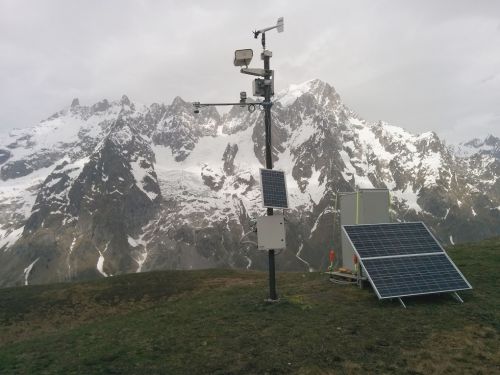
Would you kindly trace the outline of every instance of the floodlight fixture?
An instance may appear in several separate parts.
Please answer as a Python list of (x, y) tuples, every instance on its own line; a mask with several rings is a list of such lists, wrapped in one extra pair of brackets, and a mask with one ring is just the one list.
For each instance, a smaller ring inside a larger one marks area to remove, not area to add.
[(240, 50), (236, 50), (235, 52), (234, 61), (234, 65), (237, 66), (244, 66), (248, 67), (253, 57), (253, 50), (251, 49), (242, 49)]

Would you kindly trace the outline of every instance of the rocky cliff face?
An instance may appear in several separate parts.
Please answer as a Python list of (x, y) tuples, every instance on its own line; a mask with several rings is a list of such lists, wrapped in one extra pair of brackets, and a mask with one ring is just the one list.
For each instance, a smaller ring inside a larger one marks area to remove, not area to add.
[[(0, 143), (0, 286), (101, 277), (159, 269), (186, 269), (212, 267), (266, 268), (267, 257), (240, 238), (249, 231), (252, 219), (265, 213), (261, 204), (258, 171), (264, 164), (264, 134), (262, 113), (236, 107), (221, 117), (214, 108), (202, 109), (199, 115), (194, 115), (190, 104), (177, 97), (171, 105), (154, 104), (149, 107), (132, 103), (125, 95), (120, 101), (110, 102), (104, 100), (89, 107), (80, 105), (78, 100), (33, 128), (14, 131)], [(432, 132), (414, 135), (383, 122), (368, 123), (344, 105), (332, 86), (319, 80), (312, 80), (278, 94), (273, 109), (273, 158), (275, 167), (286, 172), (291, 210), (286, 211), (288, 248), (278, 256), (278, 270), (320, 269), (326, 265), (328, 249), (339, 242), (333, 230), (335, 192), (384, 186), (391, 190), (391, 215), (395, 221), (424, 220), (444, 242), (470, 241), (500, 234), (499, 139), (492, 136), (464, 144), (456, 151), (446, 145)]]

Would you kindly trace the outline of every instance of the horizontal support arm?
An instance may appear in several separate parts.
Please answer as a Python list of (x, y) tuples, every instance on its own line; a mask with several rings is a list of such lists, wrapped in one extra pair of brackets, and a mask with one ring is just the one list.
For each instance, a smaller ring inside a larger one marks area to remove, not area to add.
[(264, 103), (262, 102), (246, 102), (226, 103), (208, 103), (192, 102), (193, 106), (197, 108), (215, 106), (256, 106), (261, 105)]

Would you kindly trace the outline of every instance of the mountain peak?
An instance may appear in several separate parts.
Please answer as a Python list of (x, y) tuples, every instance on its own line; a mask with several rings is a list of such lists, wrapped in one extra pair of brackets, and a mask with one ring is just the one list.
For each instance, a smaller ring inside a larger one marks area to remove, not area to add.
[(91, 106), (91, 109), (93, 113), (99, 112), (103, 112), (107, 110), (110, 106), (110, 104), (107, 99), (103, 99), (102, 101), (96, 103)]
[(79, 100), (78, 98), (74, 98), (72, 101), (71, 106), (72, 108), (76, 107), (80, 105)]
[(125, 95), (122, 95), (122, 97), (120, 102), (123, 106), (124, 105), (130, 106), (130, 102), (129, 98)]
[(316, 79), (312, 79), (299, 84), (291, 84), (288, 89), (284, 90), (277, 94), (276, 100), (286, 107), (294, 103), (297, 99), (305, 94), (311, 94), (320, 104), (325, 105), (328, 103), (332, 103), (336, 104), (340, 103), (340, 97), (333, 87), (327, 83), (317, 78)]
[(499, 145), (500, 145), (500, 139), (490, 134), (483, 140), (479, 139), (480, 138), (475, 138), (467, 142), (463, 143), (464, 146), (475, 148), (481, 148), (486, 146), (493, 147)]
[(500, 146), (500, 138), (498, 138), (490, 134), (490, 135), (487, 136), (484, 141), (484, 145), (491, 146)]
[(184, 105), (186, 103), (180, 96), (176, 96), (173, 100), (172, 102), (172, 106)]
[(498, 159), (500, 158), (500, 138), (496, 137), (490, 134), (483, 139), (478, 138), (474, 138), (468, 141), (459, 143), (456, 150), (457, 154), (462, 157), (469, 157), (475, 154), (482, 155), (489, 155), (493, 156)]

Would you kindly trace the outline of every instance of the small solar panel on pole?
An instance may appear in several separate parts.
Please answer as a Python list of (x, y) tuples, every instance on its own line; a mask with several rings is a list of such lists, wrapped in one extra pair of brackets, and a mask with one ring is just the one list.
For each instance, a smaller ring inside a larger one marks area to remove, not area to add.
[(261, 189), (263, 200), (263, 206), (268, 208), (288, 209), (288, 204), (287, 189), (286, 185), (285, 172), (278, 170), (266, 169), (260, 168), (261, 184)]

